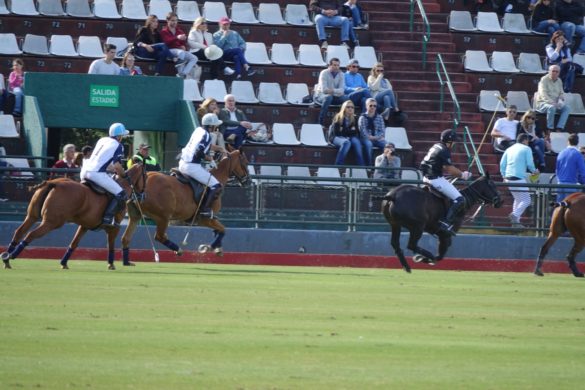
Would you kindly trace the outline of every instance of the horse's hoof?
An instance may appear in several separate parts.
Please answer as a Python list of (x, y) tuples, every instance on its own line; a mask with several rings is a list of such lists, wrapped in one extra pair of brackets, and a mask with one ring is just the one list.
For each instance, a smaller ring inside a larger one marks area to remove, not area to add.
[(574, 276), (577, 277), (581, 278), (585, 276), (584, 275), (583, 273), (575, 273)]
[(108, 264), (108, 268), (106, 269), (110, 270), (114, 270), (116, 269), (114, 265), (115, 264)]
[(206, 244), (201, 244), (198, 248), (198, 252), (202, 254), (204, 254), (208, 252), (212, 249), (210, 245)]
[(4, 269), (12, 269), (12, 268), (10, 264), (9, 260), (5, 260), (4, 263)]
[(411, 268), (407, 267), (403, 267), (403, 270), (408, 273), (411, 273)]
[(418, 254), (413, 257), (413, 261), (416, 263), (425, 262), (425, 257), (419, 254)]
[(135, 263), (134, 263), (130, 261), (126, 261), (128, 262), (124, 262), (123, 265), (124, 266), (135, 266)]
[(220, 247), (214, 249), (214, 252), (217, 257), (223, 257), (223, 249)]
[(64, 270), (68, 270), (69, 268), (67, 264), (63, 264), (62, 266), (61, 264), (61, 269)]
[(184, 252), (183, 251), (180, 247), (179, 250), (175, 251), (175, 254), (178, 256), (182, 256)]
[(544, 276), (543, 272), (540, 270), (535, 270), (534, 273), (535, 276), (540, 276), (540, 277)]
[(3, 252), (0, 256), (1, 259), (5, 262), (10, 260), (10, 253), (8, 252)]
[(422, 261), (425, 263), (432, 266), (436, 265), (436, 264), (435, 260), (427, 258), (426, 258)]

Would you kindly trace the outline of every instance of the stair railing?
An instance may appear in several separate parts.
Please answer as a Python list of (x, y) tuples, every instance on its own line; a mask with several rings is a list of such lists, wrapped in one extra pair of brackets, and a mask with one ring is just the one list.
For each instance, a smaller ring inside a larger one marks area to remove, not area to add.
[(430, 30), (430, 24), (427, 17), (421, 0), (410, 0), (410, 18), (409, 31), (412, 33), (414, 29), (414, 17), (415, 3), (416, 3), (424, 25), (424, 34), (422, 40), (422, 65), (423, 69), (426, 69), (427, 45), (430, 40), (431, 31)]

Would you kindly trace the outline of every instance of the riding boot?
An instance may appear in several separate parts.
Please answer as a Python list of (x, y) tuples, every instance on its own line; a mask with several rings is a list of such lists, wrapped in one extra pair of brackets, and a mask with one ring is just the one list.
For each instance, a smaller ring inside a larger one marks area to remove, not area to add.
[(462, 209), (464, 206), (464, 197), (459, 197), (452, 201), (449, 209), (444, 219), (439, 221), (439, 225), (442, 230), (447, 232), (452, 235), (456, 235), (455, 231), (453, 230), (454, 226), (454, 222), (457, 215)]
[(121, 211), (127, 198), (125, 192), (122, 191), (111, 199), (106, 209), (103, 217), (101, 227), (116, 227), (117, 225), (114, 220), (114, 215)]
[(206, 196), (205, 203), (201, 209), (199, 215), (204, 218), (213, 218), (214, 216), (213, 211), (211, 207), (214, 201), (218, 198), (222, 191), (222, 188), (221, 184), (217, 184), (212, 187), (209, 187)]

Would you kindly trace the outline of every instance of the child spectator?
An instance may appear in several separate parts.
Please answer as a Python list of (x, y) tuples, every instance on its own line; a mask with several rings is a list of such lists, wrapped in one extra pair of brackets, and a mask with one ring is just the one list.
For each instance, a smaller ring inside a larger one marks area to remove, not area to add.
[(130, 76), (143, 75), (141, 68), (135, 65), (135, 58), (133, 54), (128, 51), (124, 56), (122, 62), (122, 66), (120, 70), (120, 75), (126, 76)]
[(13, 111), (13, 116), (18, 117), (22, 117), (23, 103), (23, 99), (24, 95), (23, 91), (24, 79), (24, 63), (22, 59), (18, 58), (13, 60), (12, 65), (12, 71), (9, 75), (8, 89), (10, 93), (14, 94), (15, 98), (15, 103)]

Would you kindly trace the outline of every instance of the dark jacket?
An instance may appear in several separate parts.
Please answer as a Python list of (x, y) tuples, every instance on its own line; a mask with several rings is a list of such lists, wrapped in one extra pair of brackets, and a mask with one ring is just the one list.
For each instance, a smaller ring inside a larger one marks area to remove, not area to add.
[[(559, 22), (559, 23), (568, 22), (574, 23), (576, 25), (583, 25), (583, 18), (585, 15), (585, 7), (578, 1), (574, 0), (570, 3), (567, 3), (562, 0), (557, 0), (555, 8), (555, 12), (556, 18)], [(567, 37), (568, 40), (572, 37)]]
[(338, 16), (341, 16), (343, 11), (343, 1), (337, 0), (310, 0), (309, 11), (319, 14), (324, 10), (334, 9), (338, 11)]
[(138, 31), (136, 37), (134, 41), (134, 46), (137, 47), (138, 43), (142, 43), (150, 45), (163, 42), (159, 31), (157, 30), (153, 33), (151, 33), (149, 28), (142, 26)]
[(532, 28), (535, 28), (537, 24), (542, 21), (547, 20), (554, 19), (554, 10), (551, 5), (547, 6), (543, 3), (537, 5), (533, 11), (532, 18)]
[(248, 120), (245, 114), (242, 110), (236, 108), (236, 115), (237, 121), (232, 121), (230, 118), (230, 112), (226, 108), (222, 108), (218, 114), (218, 118), (223, 122), (220, 128), (220, 132), (223, 134), (227, 128), (234, 128), (240, 126), (239, 122), (244, 121), (248, 121)]

